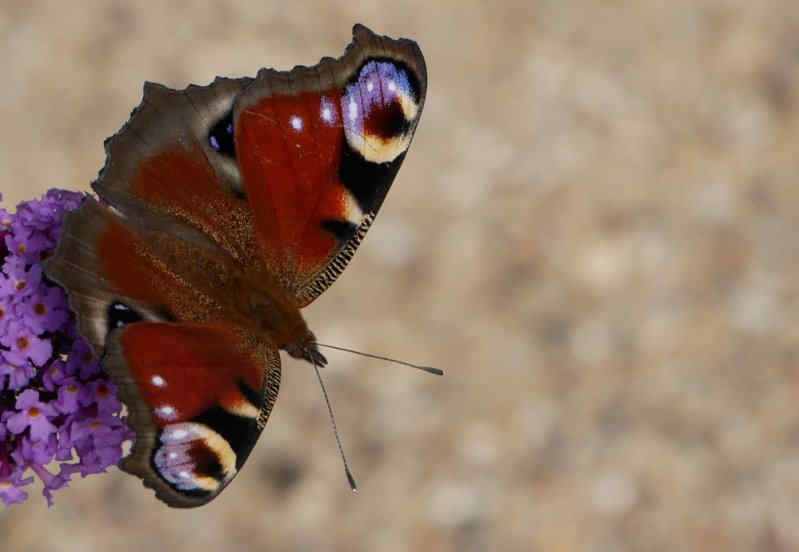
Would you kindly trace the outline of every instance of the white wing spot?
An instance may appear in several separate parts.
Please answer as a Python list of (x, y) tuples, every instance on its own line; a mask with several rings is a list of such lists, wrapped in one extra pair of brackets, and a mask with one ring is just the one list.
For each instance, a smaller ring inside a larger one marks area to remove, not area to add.
[(178, 454), (175, 452), (170, 452), (168, 455), (169, 459), (174, 459), (178, 457)]
[(185, 471), (181, 471), (178, 473), (179, 477), (180, 477), (184, 479), (188, 479), (191, 477), (190, 473), (184, 470)]
[(322, 97), (320, 104), (320, 116), (325, 122), (329, 124), (333, 124), (335, 119), (334, 104), (326, 97)]
[(295, 131), (299, 131), (302, 130), (303, 126), (303, 121), (301, 117), (294, 115), (296, 116), (292, 116), (290, 122)]
[(367, 90), (368, 92), (372, 92), (374, 88), (374, 83), (371, 81), (370, 80), (367, 84)]
[(158, 375), (154, 375), (151, 379), (152, 384), (157, 387), (163, 387), (167, 384), (164, 378)]
[(388, 82), (388, 89), (393, 92), (396, 91), (396, 83), (392, 80)]
[(356, 103), (354, 99), (351, 99), (349, 103), (348, 108), (349, 117), (351, 121), (355, 121), (357, 119), (358, 113), (358, 108)]
[(155, 409), (156, 414), (161, 418), (166, 419), (171, 419), (177, 416), (177, 410), (172, 406), (167, 404), (159, 407)]
[(182, 439), (188, 436), (188, 431), (183, 429), (177, 429), (172, 432), (171, 437), (174, 439)]

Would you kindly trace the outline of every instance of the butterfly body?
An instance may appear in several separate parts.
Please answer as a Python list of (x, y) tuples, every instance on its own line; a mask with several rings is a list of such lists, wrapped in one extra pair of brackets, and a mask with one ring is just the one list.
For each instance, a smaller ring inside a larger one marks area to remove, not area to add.
[(318, 365), (326, 364), (300, 311), (326, 289), (345, 268), (372, 223), (410, 144), (425, 99), (426, 71), (421, 53), (414, 42), (379, 37), (361, 25), (354, 28), (354, 41), (341, 58), (286, 72), (264, 69), (253, 79), (217, 79), (210, 85), (177, 91), (146, 83), (143, 101), (120, 132), (106, 141), (107, 161), (93, 187), (100, 200), (88, 197), (79, 210), (67, 216), (58, 250), (46, 264), (46, 274), (65, 287), (81, 328), (119, 388), (119, 394), (128, 407), (137, 442), (120, 467), (138, 476), (170, 506), (191, 507), (211, 501), (235, 476), (257, 440), (277, 397), (280, 378), (280, 350)]

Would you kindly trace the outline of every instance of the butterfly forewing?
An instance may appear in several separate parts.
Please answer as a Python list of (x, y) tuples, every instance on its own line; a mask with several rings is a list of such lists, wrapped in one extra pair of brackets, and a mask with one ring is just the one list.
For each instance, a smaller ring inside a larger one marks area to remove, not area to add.
[(234, 112), (235, 138), (242, 182), (252, 207), (257, 237), (268, 266), (295, 295), (300, 306), (306, 305), (328, 287), (348, 263), (382, 203), (409, 146), (423, 107), (426, 89), (426, 71), (422, 55), (414, 42), (378, 37), (362, 26), (356, 26), (354, 42), (340, 60), (325, 59), (312, 68), (298, 67), (288, 73), (263, 69), (236, 101)]

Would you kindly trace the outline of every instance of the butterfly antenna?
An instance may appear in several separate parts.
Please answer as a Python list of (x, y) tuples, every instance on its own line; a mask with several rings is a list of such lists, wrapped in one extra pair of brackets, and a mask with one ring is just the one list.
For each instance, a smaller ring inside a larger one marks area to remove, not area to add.
[(359, 351), (343, 347), (316, 342), (316, 345), (328, 348), (347, 352), (366, 357), (392, 362), (414, 368), (436, 375), (443, 375), (444, 371), (441, 369), (429, 366), (419, 365), (405, 361), (384, 356)]
[(342, 446), (329, 397), (327, 392), (316, 361), (313, 364), (316, 375), (322, 390), (329, 414), (333, 431), (339, 452), (342, 459), (347, 479), (353, 493), (357, 493), (358, 491), (355, 479), (350, 469)]

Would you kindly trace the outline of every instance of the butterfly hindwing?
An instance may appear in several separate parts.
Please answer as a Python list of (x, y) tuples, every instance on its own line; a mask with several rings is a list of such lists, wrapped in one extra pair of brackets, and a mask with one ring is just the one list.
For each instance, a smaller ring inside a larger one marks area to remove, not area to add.
[(325, 290), (346, 266), (375, 217), (404, 158), (420, 116), (426, 92), (426, 70), (422, 54), (414, 42), (380, 37), (359, 24), (354, 30), (354, 40), (341, 59), (326, 58), (313, 67), (297, 67), (288, 73), (264, 69), (236, 100), (233, 119), (239, 170), (253, 213), (257, 237), (268, 266), (296, 296), (299, 305), (303, 307)]
[(121, 462), (121, 468), (142, 478), (145, 485), (154, 489), (158, 497), (172, 506), (191, 507), (200, 505), (214, 498), (236, 475), (252, 449), (267, 420), (277, 396), (280, 380), (280, 358), (275, 349), (254, 342), (235, 328), (217, 324), (185, 324), (140, 322), (114, 331), (109, 337), (104, 365), (114, 378), (130, 414), (129, 422), (137, 434), (132, 452)]

